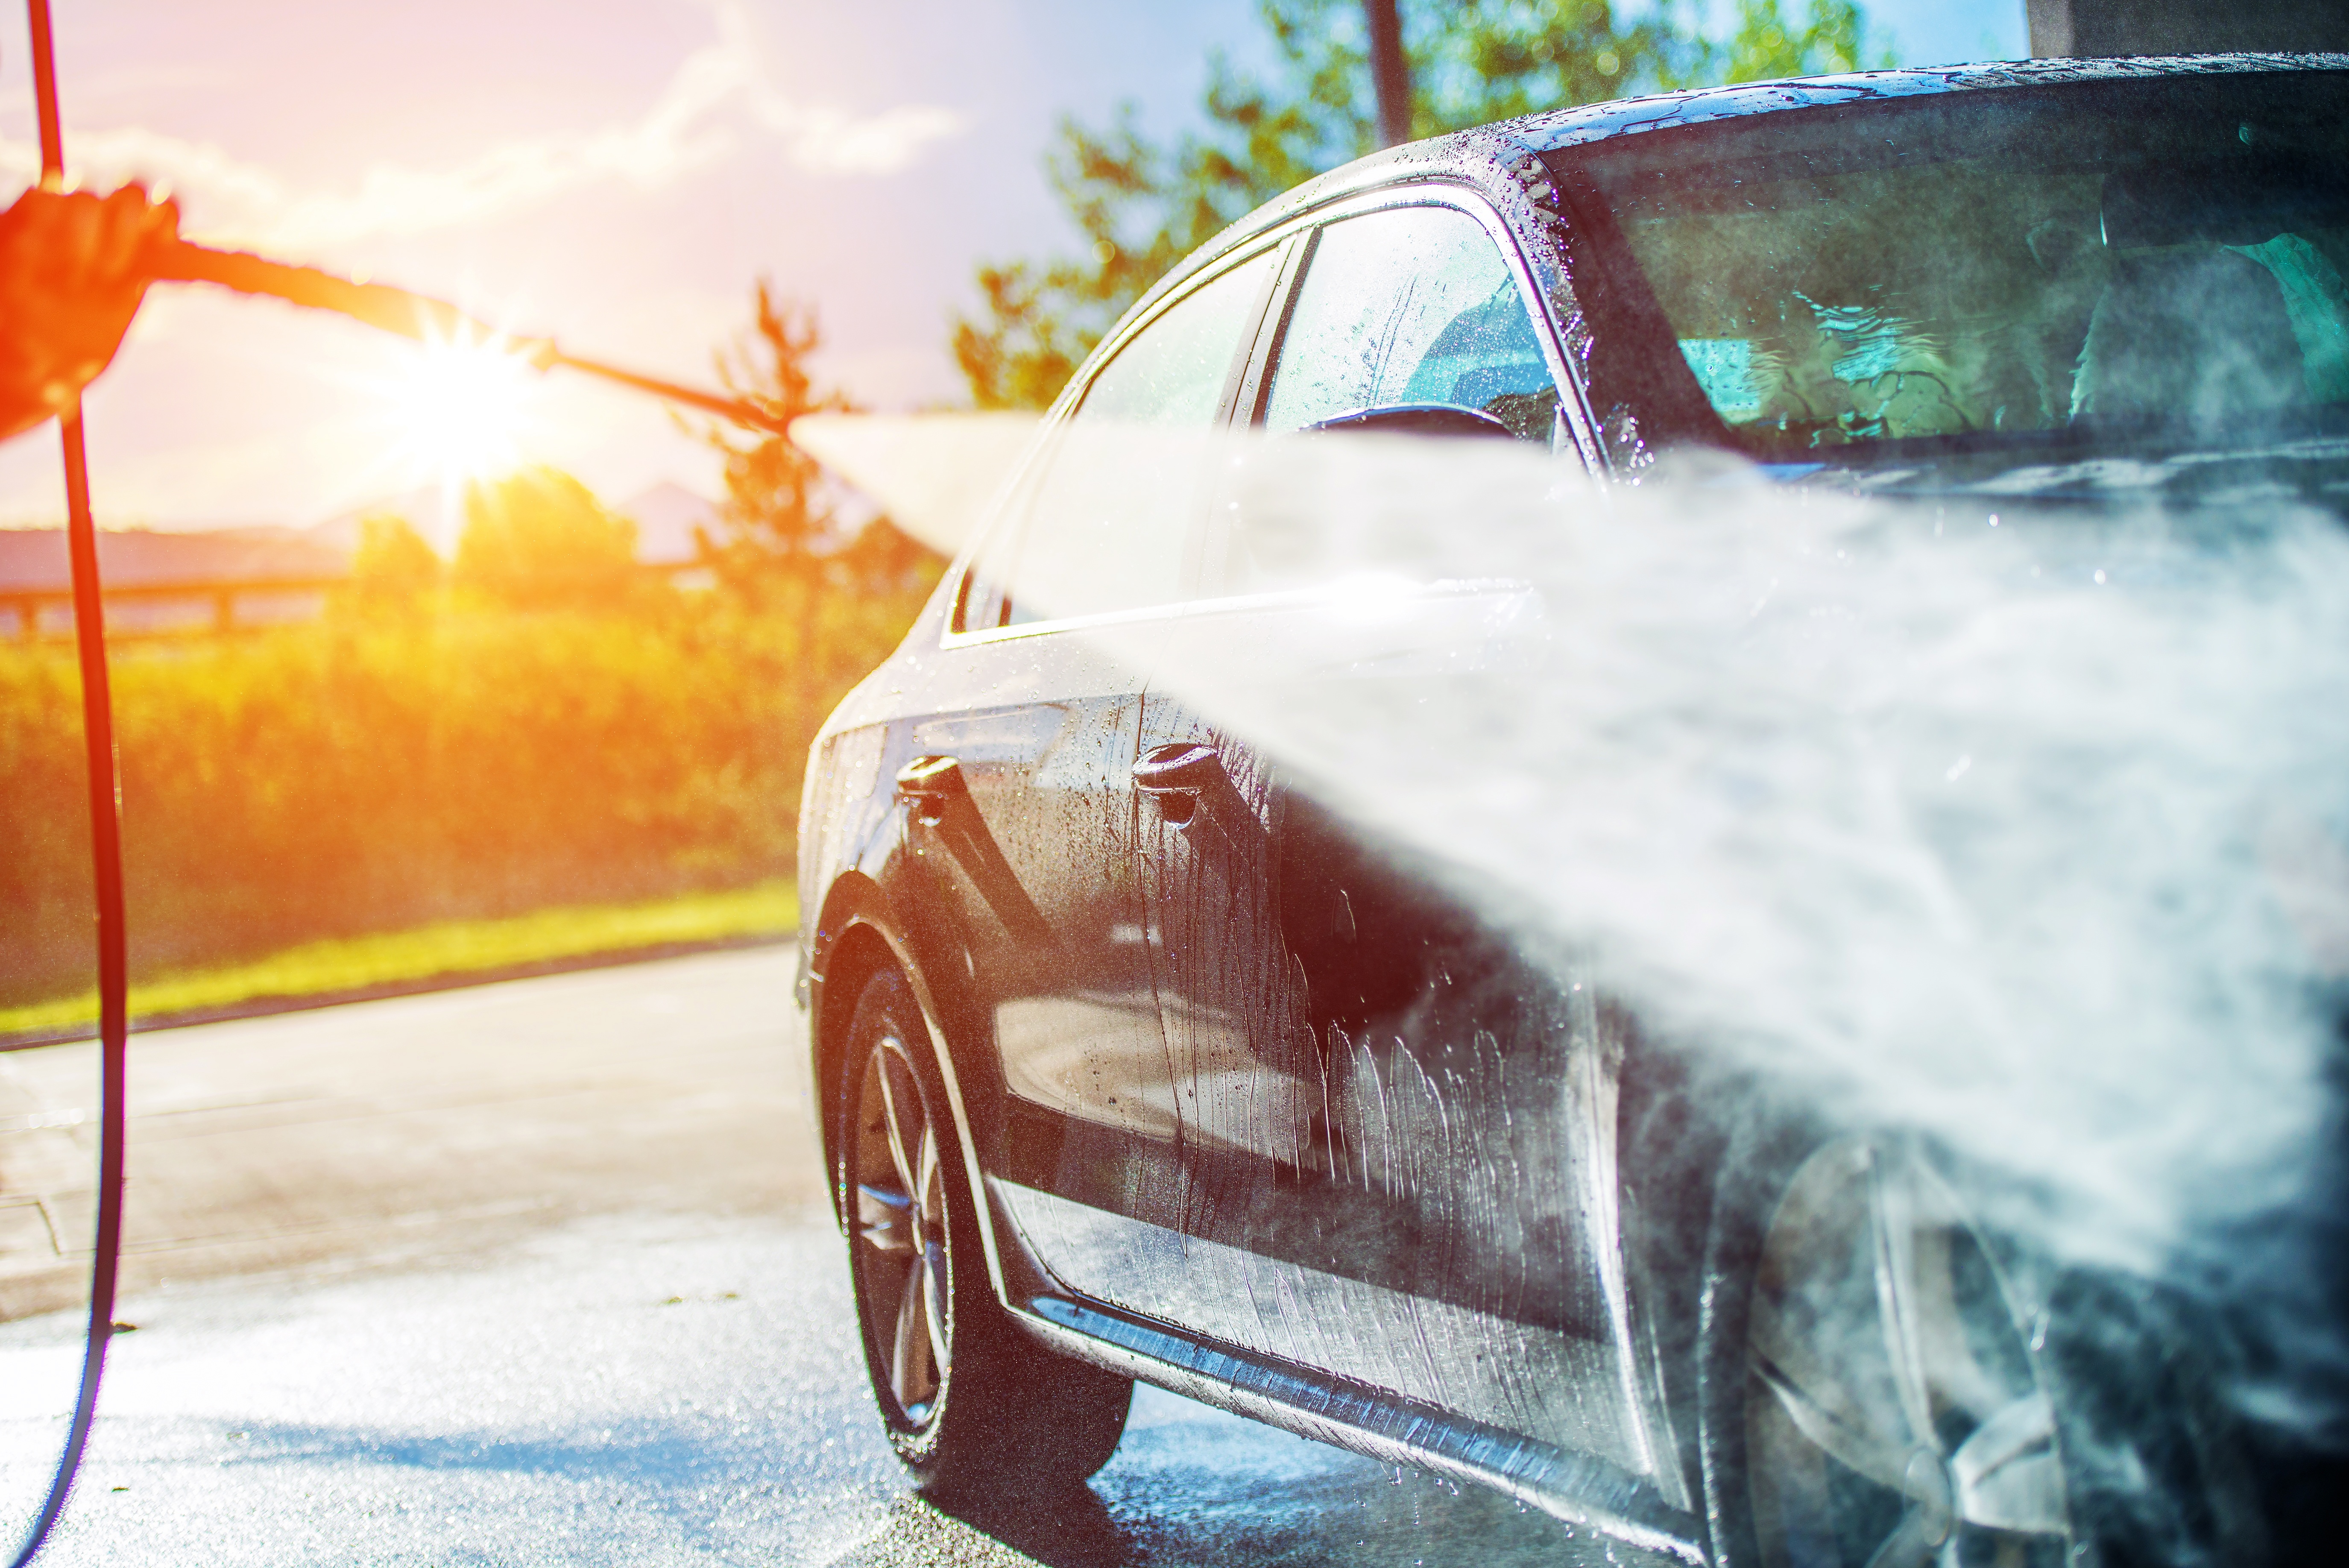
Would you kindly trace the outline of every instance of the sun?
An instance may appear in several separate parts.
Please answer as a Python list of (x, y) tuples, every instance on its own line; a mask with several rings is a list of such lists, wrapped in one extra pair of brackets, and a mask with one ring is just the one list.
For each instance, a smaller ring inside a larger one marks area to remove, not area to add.
[(521, 465), (523, 438), (530, 422), (540, 382), (539, 373), (523, 358), (496, 344), (459, 339), (427, 342), (403, 372), (380, 383), (388, 418), (398, 434), (400, 458), (416, 472), (437, 479), (445, 486), (499, 476)]

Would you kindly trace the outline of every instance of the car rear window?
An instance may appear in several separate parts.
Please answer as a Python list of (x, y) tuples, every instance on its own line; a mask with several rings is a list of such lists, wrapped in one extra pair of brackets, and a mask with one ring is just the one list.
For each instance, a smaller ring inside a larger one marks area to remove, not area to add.
[(1935, 96), (1845, 109), (1793, 111), (1606, 144), (1581, 161), (1706, 407), (1747, 445), (1788, 453), (1862, 443), (2188, 425), (2205, 432), (2349, 424), (2349, 136), (2344, 77), (2313, 73), (2184, 78)]

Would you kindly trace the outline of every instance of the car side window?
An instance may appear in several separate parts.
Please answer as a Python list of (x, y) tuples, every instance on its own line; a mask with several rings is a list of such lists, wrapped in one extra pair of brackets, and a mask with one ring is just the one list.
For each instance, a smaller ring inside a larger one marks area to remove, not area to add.
[(1549, 441), (1559, 394), (1514, 275), (1495, 242), (1479, 222), (1457, 208), (1421, 206), (1383, 210), (1335, 223), (1321, 231), (1280, 346), (1266, 411), (1266, 426), (1274, 432), (1296, 430), (1339, 415), (1401, 404), (1445, 404), (1492, 414), (1522, 440)]
[(1164, 312), (1095, 373), (1041, 465), (985, 549), (964, 596), (961, 628), (970, 630), (1147, 607), (1178, 601), (1185, 595), (1185, 566), (1192, 531), (1206, 504), (1202, 439), (1213, 430), (1242, 338), (1252, 334), (1278, 252), (1269, 251), (1216, 277)]

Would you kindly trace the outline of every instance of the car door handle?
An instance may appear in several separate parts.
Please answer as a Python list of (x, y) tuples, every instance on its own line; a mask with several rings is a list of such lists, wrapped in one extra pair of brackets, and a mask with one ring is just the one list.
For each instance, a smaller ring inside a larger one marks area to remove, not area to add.
[(1135, 787), (1156, 805), (1162, 818), (1180, 827), (1195, 817), (1202, 792), (1226, 781), (1227, 776), (1216, 751), (1200, 742), (1174, 742), (1154, 747), (1134, 763), (1132, 772)]
[(1196, 793), (1225, 776), (1219, 754), (1212, 748), (1199, 742), (1175, 742), (1153, 748), (1134, 763), (1132, 772), (1136, 787), (1150, 793)]
[(916, 757), (898, 771), (895, 780), (896, 794), (910, 805), (920, 820), (933, 826), (940, 821), (949, 802), (968, 793), (957, 759), (953, 756), (932, 754)]
[(991, 834), (981, 812), (970, 802), (967, 782), (954, 756), (927, 753), (913, 759), (897, 772), (894, 782), (897, 797), (908, 804), (916, 822), (938, 831), (936, 839), (1015, 940), (1042, 950), (1051, 949), (1058, 940)]

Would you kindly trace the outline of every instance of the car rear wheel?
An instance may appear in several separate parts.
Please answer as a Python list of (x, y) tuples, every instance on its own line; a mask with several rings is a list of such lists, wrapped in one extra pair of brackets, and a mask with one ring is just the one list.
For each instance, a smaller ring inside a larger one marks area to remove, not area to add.
[(865, 1318), (880, 1376), (876, 1389), (897, 1425), (916, 1430), (929, 1418), (951, 1359), (947, 1338), (951, 1291), (950, 1251), (939, 1145), (908, 1049), (902, 1041), (885, 1033), (865, 1057), (855, 1120), (856, 1223), (852, 1241), (861, 1315)]
[[(1764, 1568), (2116, 1568), (2139, 1562), (2257, 1563), (2265, 1554), (2256, 1508), (2222, 1420), (2172, 1329), (2141, 1312), (2124, 1323), (2103, 1296), (2064, 1282), (2043, 1296), (2013, 1271), (1935, 1166), (1905, 1139), (1844, 1137), (1801, 1158), (1746, 1239), (1742, 1324), (1717, 1312), (1709, 1326), (1706, 1474), (1719, 1557)], [(2117, 1421), (2114, 1388), (2164, 1379), (2178, 1394), (2155, 1411), (2134, 1400)]]
[(1897, 1146), (1848, 1138), (1817, 1150), (1795, 1171), (1763, 1237), (1746, 1324), (1746, 1445), (1754, 1532), (1761, 1561), (1771, 1568), (1852, 1563), (1857, 1568), (1906, 1568), (1993, 1562), (2014, 1568), (2059, 1568), (2070, 1556), (2072, 1532), (2052, 1402), (2029, 1340), (2031, 1318), (1943, 1186)]
[(1130, 1380), (1056, 1355), (1023, 1334), (995, 1298), (987, 1272), (975, 1208), (926, 1023), (903, 975), (885, 969), (867, 982), (854, 1015), (836, 1103), (843, 1118), (837, 1144), (849, 1213), (852, 1283), (872, 1386), (892, 1446), (924, 1486), (941, 1495), (1047, 1493), (1080, 1484), (1108, 1460), (1121, 1436), (1132, 1389)]

